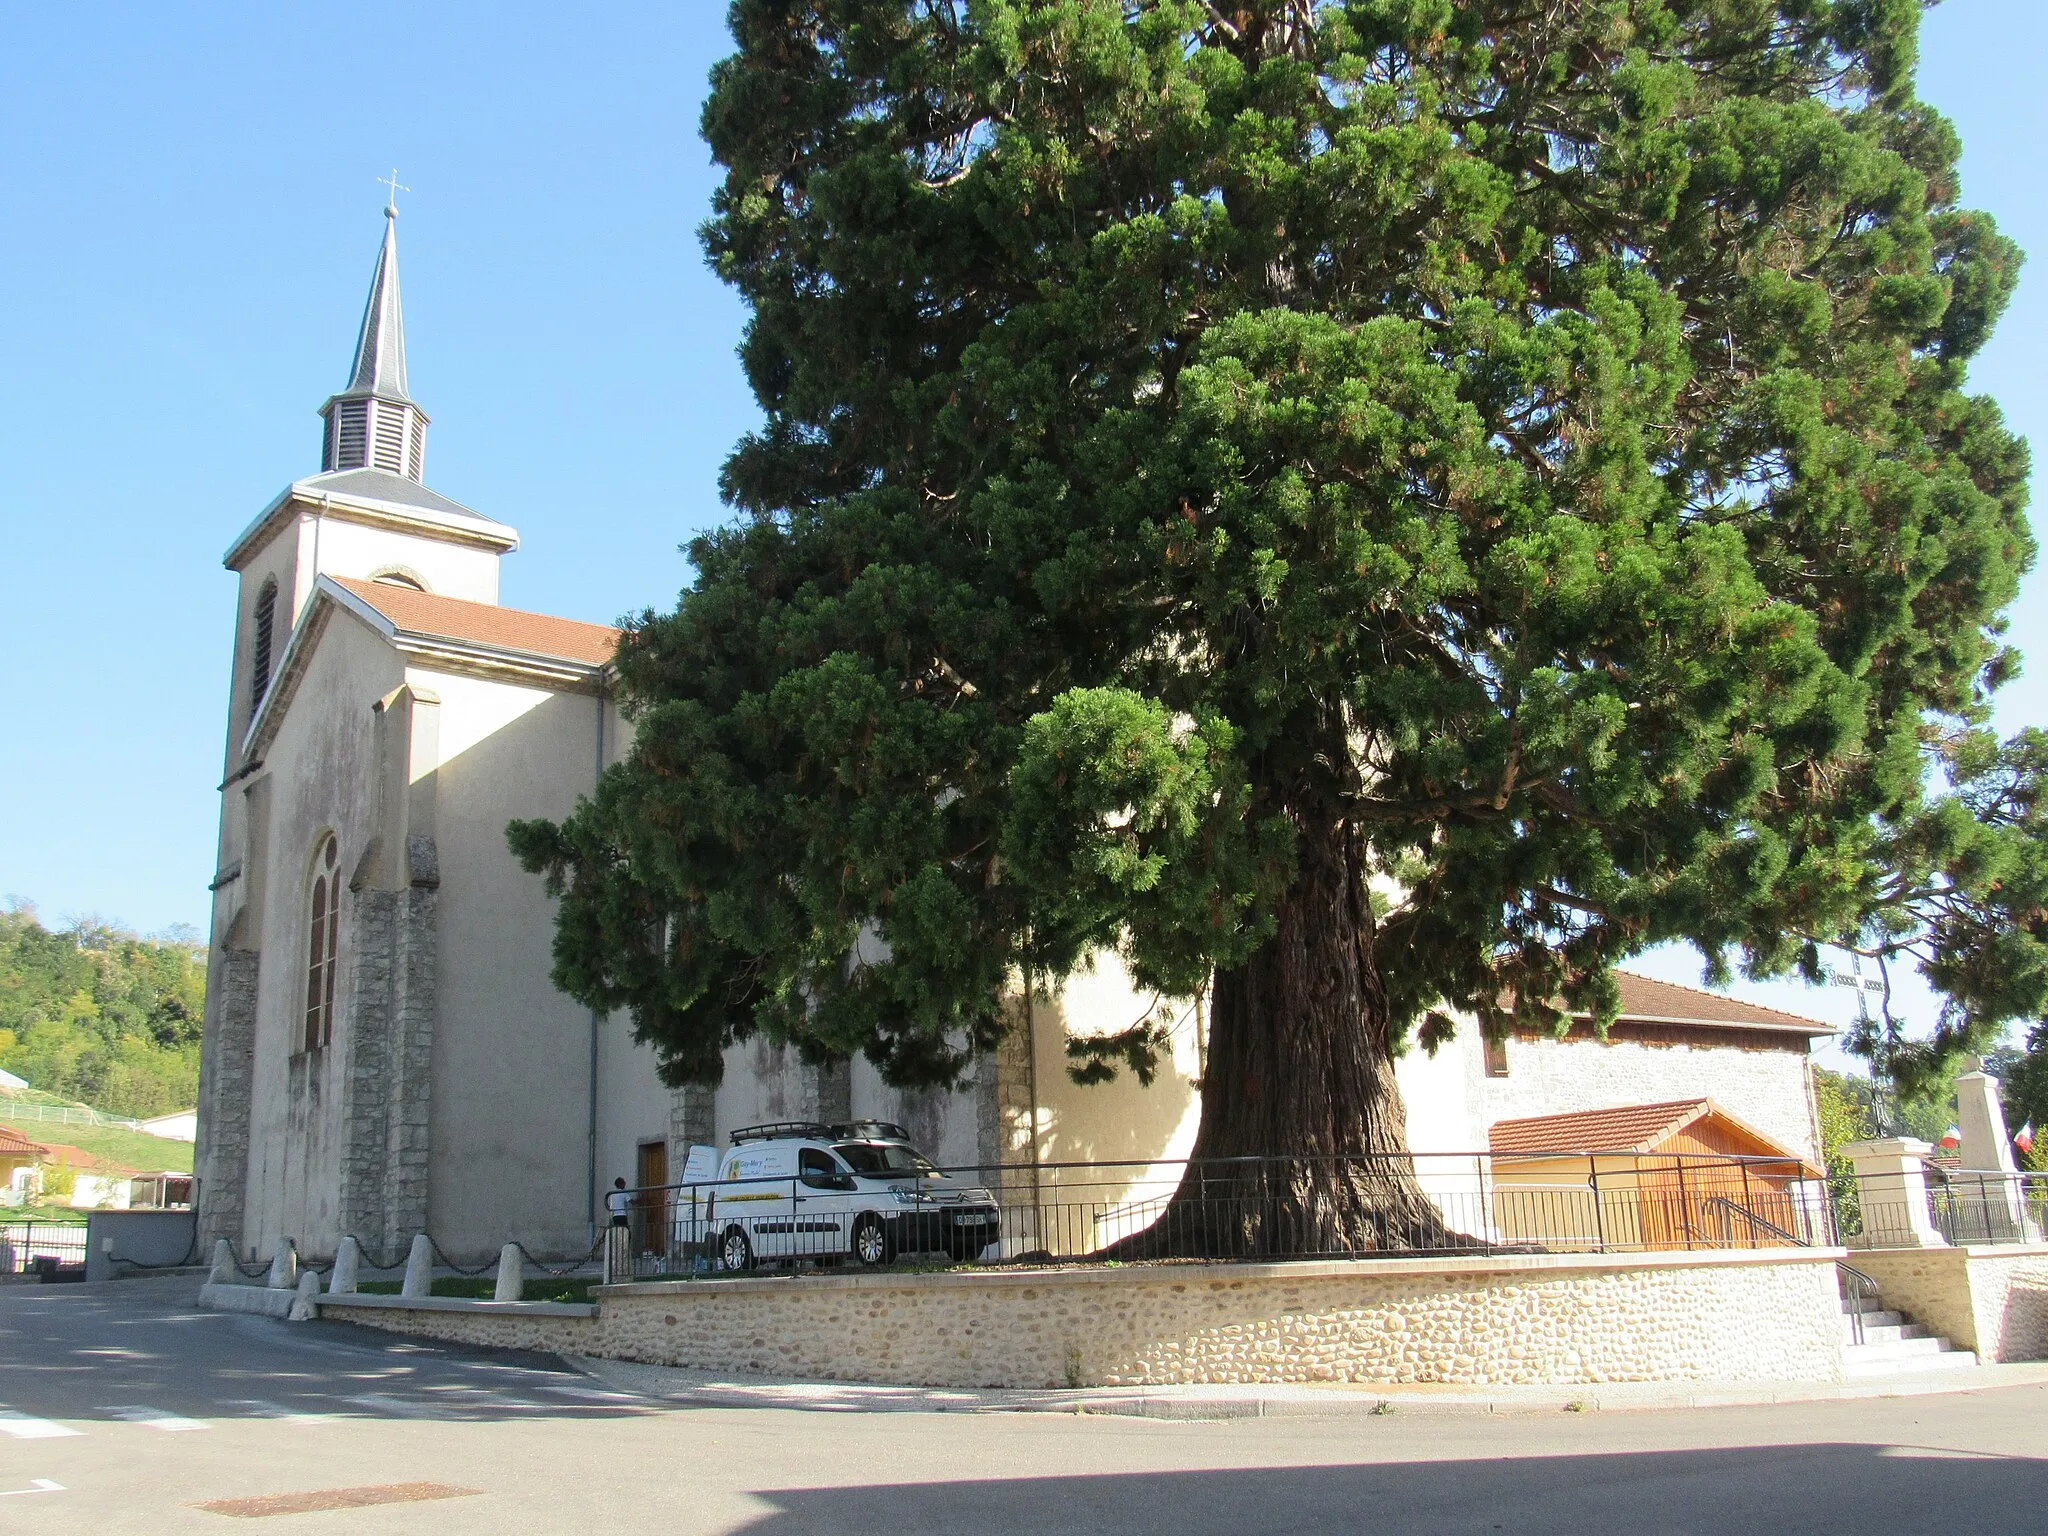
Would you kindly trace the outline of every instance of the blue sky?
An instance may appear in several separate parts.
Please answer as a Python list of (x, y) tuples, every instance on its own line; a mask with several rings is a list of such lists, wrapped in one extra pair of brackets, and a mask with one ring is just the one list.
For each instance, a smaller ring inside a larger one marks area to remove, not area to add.
[[(379, 177), (395, 164), (407, 186), (400, 229), (412, 391), (432, 417), (429, 482), (522, 531), (525, 549), (505, 563), (505, 603), (599, 621), (672, 602), (688, 576), (678, 543), (724, 516), (714, 485), (721, 458), (756, 416), (734, 358), (742, 308), (704, 268), (695, 234), (716, 178), (695, 128), (707, 70), (727, 48), (720, 5), (390, 5), (155, 5), (14, 7), (0, 61), (0, 140), (11, 149), (0, 288), (8, 297), (5, 366), (0, 368), (0, 626), (5, 734), (0, 767), (0, 892), (35, 902), (50, 921), (90, 912), (146, 930), (204, 921), (214, 842), (234, 582), (218, 562), (229, 541), (286, 482), (318, 468), (318, 405), (343, 382), (381, 227)], [(2048, 351), (2048, 117), (2037, 64), (2048, 52), (2048, 8), (2020, 0), (1950, 0), (1926, 18), (1920, 92), (1962, 129), (1966, 196), (2041, 258), (1974, 376), (2032, 440), (2048, 444), (2048, 396), (2033, 361)], [(2040, 666), (2005, 695), (2002, 726), (2040, 722), (2048, 695), (2048, 575), (2036, 573), (2015, 616), (2015, 638)], [(1740, 991), (1839, 1023), (1854, 1009), (1849, 994), (1784, 984)], [(1696, 984), (1698, 959), (1684, 950), (1646, 958), (1637, 968)]]

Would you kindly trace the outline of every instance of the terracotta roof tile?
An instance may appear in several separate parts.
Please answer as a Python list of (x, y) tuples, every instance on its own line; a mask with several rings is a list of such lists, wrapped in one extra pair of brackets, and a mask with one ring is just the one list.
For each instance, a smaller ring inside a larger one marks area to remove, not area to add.
[(47, 1155), (48, 1149), (28, 1139), (11, 1127), (0, 1126), (0, 1155)]
[(350, 578), (329, 578), (377, 611), (403, 632), (600, 666), (612, 659), (621, 632), (618, 628), (420, 592), (411, 588)]
[(1496, 1155), (1525, 1155), (1545, 1153), (1646, 1152), (1713, 1109), (1710, 1099), (1697, 1099), (1556, 1114), (1497, 1122), (1489, 1131), (1490, 1150)]
[(1775, 1029), (1818, 1035), (1835, 1033), (1831, 1026), (1780, 1010), (1623, 971), (1616, 973), (1621, 992), (1620, 1018), (1654, 1022), (1675, 1022), (1752, 1029)]

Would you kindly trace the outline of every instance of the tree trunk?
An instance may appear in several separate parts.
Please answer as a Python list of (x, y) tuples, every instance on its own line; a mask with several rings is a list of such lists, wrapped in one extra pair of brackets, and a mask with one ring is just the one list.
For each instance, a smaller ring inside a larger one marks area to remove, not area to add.
[(1339, 823), (1321, 833), (1304, 824), (1297, 879), (1278, 907), (1276, 933), (1245, 965), (1215, 978), (1200, 1128), (1187, 1172), (1158, 1224), (1117, 1245), (1118, 1256), (1248, 1257), (1379, 1252), (1466, 1245), (1421, 1191), (1405, 1137), (1405, 1112), (1396, 1079), (1385, 1001), (1377, 969), (1361, 841)]

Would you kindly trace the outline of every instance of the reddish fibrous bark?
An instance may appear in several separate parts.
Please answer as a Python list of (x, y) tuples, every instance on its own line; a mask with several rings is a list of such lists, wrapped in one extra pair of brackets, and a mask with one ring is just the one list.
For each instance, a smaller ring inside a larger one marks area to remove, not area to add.
[(1362, 840), (1341, 822), (1301, 826), (1296, 880), (1278, 906), (1275, 933), (1243, 966), (1215, 977), (1200, 1129), (1183, 1182), (1156, 1224), (1115, 1247), (1117, 1257), (1248, 1257), (1383, 1252), (1465, 1245), (1421, 1190), (1406, 1142), (1405, 1109), (1396, 1079), (1387, 1008), (1376, 964)]

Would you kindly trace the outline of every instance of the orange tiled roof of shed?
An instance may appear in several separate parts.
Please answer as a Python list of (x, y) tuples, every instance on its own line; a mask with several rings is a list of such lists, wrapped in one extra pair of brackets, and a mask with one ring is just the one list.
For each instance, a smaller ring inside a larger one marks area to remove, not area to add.
[(377, 611), (401, 630), (415, 634), (601, 666), (612, 659), (621, 631), (613, 627), (426, 593), (388, 583), (331, 576), (336, 583)]
[(20, 1155), (39, 1156), (47, 1155), (48, 1149), (26, 1138), (10, 1127), (0, 1126), (0, 1155)]
[(1489, 1131), (1490, 1150), (1495, 1154), (1525, 1155), (1545, 1153), (1647, 1152), (1713, 1110), (1712, 1101), (1703, 1098), (1555, 1114), (1497, 1122)]
[(1705, 1120), (1713, 1120), (1723, 1134), (1754, 1145), (1754, 1155), (1798, 1161), (1807, 1177), (1821, 1176), (1799, 1154), (1722, 1109), (1708, 1097), (1570, 1112), (1499, 1121), (1489, 1131), (1490, 1151), (1497, 1157), (1541, 1157), (1597, 1153), (1646, 1154), (1660, 1151), (1671, 1138)]
[(1621, 994), (1620, 1018), (1651, 1022), (1668, 1022), (1740, 1028), (1794, 1031), (1815, 1036), (1835, 1033), (1831, 1026), (1787, 1012), (1697, 989), (1622, 971), (1616, 972)]

